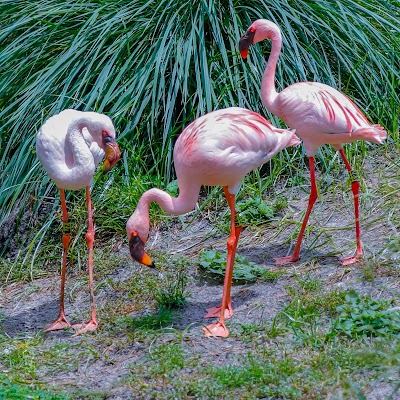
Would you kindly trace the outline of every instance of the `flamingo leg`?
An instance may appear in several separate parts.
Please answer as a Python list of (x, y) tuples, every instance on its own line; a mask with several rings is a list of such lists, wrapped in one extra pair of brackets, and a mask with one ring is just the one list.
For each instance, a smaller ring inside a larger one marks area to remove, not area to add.
[(63, 233), (62, 237), (63, 251), (63, 257), (61, 274), (60, 297), (60, 306), (58, 318), (53, 322), (47, 325), (45, 330), (46, 332), (60, 330), (67, 328), (72, 325), (67, 321), (64, 308), (64, 302), (65, 286), (66, 274), (67, 252), (71, 238), (69, 226), (68, 221), (68, 216), (65, 198), (65, 191), (62, 189), (60, 189), (60, 195), (62, 210)]
[(360, 227), (359, 214), (359, 189), (360, 185), (358, 180), (356, 180), (352, 173), (353, 170), (344, 152), (343, 148), (339, 148), (339, 152), (345, 164), (347, 170), (352, 180), (351, 185), (354, 201), (355, 222), (356, 238), (356, 243), (357, 247), (356, 252), (355, 256), (346, 257), (339, 260), (343, 266), (350, 265), (355, 263), (362, 257), (363, 253), (361, 241)]
[(290, 256), (286, 257), (274, 258), (277, 266), (283, 265), (297, 261), (300, 257), (300, 249), (307, 223), (313, 207), (318, 197), (318, 192), (317, 190), (315, 172), (314, 157), (309, 157), (309, 163), (311, 183), (311, 190), (309, 198), (307, 210), (305, 215), (297, 241), (295, 247), (293, 254)]
[(205, 318), (215, 317), (219, 316), (219, 320), (215, 323), (209, 325), (203, 329), (205, 336), (210, 336), (229, 337), (229, 331), (225, 324), (225, 319), (230, 318), (233, 314), (231, 299), (231, 287), (234, 263), (237, 245), (242, 226), (236, 226), (236, 222), (235, 195), (230, 194), (227, 187), (223, 187), (224, 192), (231, 211), (231, 223), (230, 234), (227, 243), (227, 249), (228, 253), (227, 257), (226, 268), (221, 306), (215, 307), (207, 310), (208, 312)]
[(91, 315), (91, 319), (87, 323), (74, 325), (74, 328), (78, 329), (75, 335), (78, 335), (85, 332), (90, 331), (94, 331), (98, 327), (94, 295), (94, 289), (93, 266), (93, 250), (95, 234), (93, 220), (93, 215), (91, 202), (90, 189), (89, 187), (86, 187), (86, 197), (88, 216), (88, 229), (86, 235), (86, 239), (88, 250), (88, 267), (89, 283), (90, 295)]

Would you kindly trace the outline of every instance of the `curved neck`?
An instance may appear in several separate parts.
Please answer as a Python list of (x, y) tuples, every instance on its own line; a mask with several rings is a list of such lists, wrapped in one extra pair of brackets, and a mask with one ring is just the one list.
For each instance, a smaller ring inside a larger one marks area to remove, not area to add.
[(140, 199), (137, 208), (144, 207), (148, 210), (151, 202), (156, 202), (167, 214), (176, 215), (181, 215), (190, 211), (194, 208), (200, 191), (200, 186), (196, 191), (195, 184), (191, 188), (185, 187), (179, 187), (179, 194), (176, 198), (164, 191), (156, 188), (153, 188), (145, 192)]
[(275, 105), (275, 100), (278, 94), (275, 88), (275, 75), (276, 71), (277, 63), (280, 53), (282, 44), (282, 40), (281, 35), (279, 30), (274, 31), (270, 38), (272, 44), (271, 49), (270, 55), (263, 75), (261, 87), (261, 93), (262, 101), (266, 108), (272, 113), (276, 114)]
[(145, 242), (148, 236), (150, 223), (149, 218), (149, 208), (151, 203), (155, 202), (168, 214), (177, 215), (181, 215), (190, 211), (194, 208), (200, 192), (200, 185), (196, 184), (194, 184), (187, 186), (179, 187), (179, 196), (175, 198), (166, 192), (156, 188), (153, 188), (145, 192), (139, 200), (136, 210), (129, 219), (127, 223), (127, 230), (130, 231), (134, 230), (138, 232), (141, 239)]
[(68, 146), (66, 149), (66, 157), (67, 163), (72, 162), (75, 167), (79, 165), (84, 166), (90, 165), (90, 166), (94, 163), (92, 154), (90, 150), (90, 145), (87, 141), (83, 134), (83, 129), (86, 125), (84, 121), (79, 120), (69, 125), (67, 132), (66, 139)]

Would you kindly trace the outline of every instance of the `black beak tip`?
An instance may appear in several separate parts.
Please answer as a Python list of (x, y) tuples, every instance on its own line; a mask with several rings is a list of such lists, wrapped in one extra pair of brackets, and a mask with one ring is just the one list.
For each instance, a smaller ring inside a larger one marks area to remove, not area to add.
[(247, 56), (246, 58), (242, 58), (243, 61), (246, 65), (248, 62)]
[(155, 269), (156, 267), (155, 263), (153, 261), (149, 266), (150, 268)]

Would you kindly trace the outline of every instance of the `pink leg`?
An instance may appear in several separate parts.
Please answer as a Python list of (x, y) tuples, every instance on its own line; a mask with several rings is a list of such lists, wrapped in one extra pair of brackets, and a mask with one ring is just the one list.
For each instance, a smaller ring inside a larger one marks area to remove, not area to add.
[(92, 210), (90, 192), (90, 188), (86, 186), (86, 198), (88, 214), (88, 229), (86, 235), (86, 239), (88, 250), (88, 267), (89, 283), (90, 293), (91, 315), (91, 319), (87, 323), (83, 324), (74, 325), (74, 328), (79, 328), (75, 334), (76, 335), (89, 331), (95, 331), (98, 325), (96, 318), (96, 312), (94, 296), (94, 289), (93, 266), (93, 251), (94, 239), (95, 235), (92, 214), (93, 214)]
[(45, 330), (46, 332), (50, 331), (61, 330), (67, 328), (71, 326), (67, 320), (65, 315), (64, 306), (64, 296), (65, 288), (66, 272), (67, 252), (71, 237), (68, 222), (68, 215), (66, 206), (65, 195), (65, 191), (62, 189), (60, 189), (60, 195), (62, 210), (63, 233), (62, 237), (63, 251), (63, 258), (61, 274), (60, 299), (60, 306), (58, 318), (53, 322), (47, 325)]
[(311, 183), (311, 190), (309, 198), (308, 206), (301, 228), (295, 247), (293, 254), (291, 256), (285, 257), (275, 258), (276, 265), (281, 266), (279, 265), (284, 265), (299, 260), (300, 256), (300, 250), (301, 244), (304, 234), (309, 217), (313, 207), (318, 197), (316, 182), (314, 161), (314, 157), (309, 157), (309, 163)]
[(355, 225), (356, 233), (356, 243), (357, 247), (355, 256), (346, 257), (339, 260), (343, 266), (350, 265), (355, 263), (362, 257), (363, 253), (361, 242), (360, 228), (359, 213), (359, 189), (360, 185), (358, 180), (356, 180), (352, 173), (352, 168), (346, 157), (343, 149), (341, 148), (339, 151), (345, 164), (347, 170), (349, 174), (352, 179), (351, 185), (354, 199)]
[(235, 207), (235, 195), (230, 194), (227, 187), (224, 187), (223, 189), (231, 211), (231, 224), (230, 235), (227, 242), (227, 247), (228, 253), (227, 258), (222, 300), (222, 305), (208, 310), (206, 318), (213, 317), (219, 317), (219, 320), (215, 323), (209, 325), (203, 329), (205, 336), (210, 336), (229, 337), (229, 331), (225, 324), (225, 319), (230, 318), (233, 314), (231, 299), (231, 287), (236, 250), (239, 237), (242, 227), (235, 225), (236, 210)]

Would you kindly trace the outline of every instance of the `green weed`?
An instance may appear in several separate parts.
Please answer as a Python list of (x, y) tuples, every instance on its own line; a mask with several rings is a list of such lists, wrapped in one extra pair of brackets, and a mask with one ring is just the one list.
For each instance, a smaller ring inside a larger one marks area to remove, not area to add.
[(35, 387), (38, 385), (33, 385), (23, 384), (20, 382), (14, 382), (8, 378), (6, 374), (0, 374), (0, 399), (11, 400), (25, 400), (29, 399), (34, 400), (66, 400), (70, 399), (70, 396), (57, 390), (57, 393), (53, 393), (47, 390), (45, 390)]
[[(264, 267), (259, 266), (240, 255), (236, 254), (233, 275), (233, 280), (236, 281), (253, 282), (257, 280), (264, 281), (272, 281), (277, 279), (282, 272), (275, 271), (270, 271)], [(213, 274), (221, 276), (225, 275), (226, 265), (226, 256), (216, 250), (207, 250), (200, 253), (198, 263), (202, 267)]]
[(120, 319), (119, 323), (124, 325), (129, 330), (136, 330), (144, 332), (147, 331), (156, 331), (168, 326), (171, 326), (173, 320), (174, 312), (166, 308), (160, 308), (156, 313), (139, 317), (125, 317)]
[(254, 226), (261, 225), (271, 220), (274, 215), (274, 211), (272, 207), (267, 205), (259, 196), (255, 198), (250, 198), (241, 201), (237, 203), (237, 210), (238, 214), (239, 224), (243, 226)]
[(377, 336), (389, 336), (398, 334), (400, 331), (400, 310), (396, 308), (390, 308), (391, 302), (384, 300), (375, 300), (366, 295), (360, 296), (356, 291), (352, 291), (345, 296), (345, 303), (337, 307), (338, 316), (333, 323), (332, 333), (340, 333), (354, 338), (366, 336), (366, 337)]
[(159, 307), (163, 308), (167, 308), (174, 309), (183, 307), (186, 303), (187, 291), (187, 285), (188, 279), (185, 271), (181, 268), (176, 271), (172, 272), (164, 273), (158, 284), (157, 288), (155, 292), (155, 299)]
[(151, 349), (150, 358), (151, 362), (155, 364), (155, 366), (153, 369), (153, 373), (157, 375), (161, 374), (161, 375), (173, 373), (174, 371), (182, 369), (185, 365), (186, 361), (184, 355), (182, 345), (175, 343), (166, 343)]

